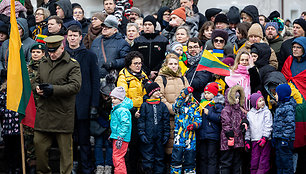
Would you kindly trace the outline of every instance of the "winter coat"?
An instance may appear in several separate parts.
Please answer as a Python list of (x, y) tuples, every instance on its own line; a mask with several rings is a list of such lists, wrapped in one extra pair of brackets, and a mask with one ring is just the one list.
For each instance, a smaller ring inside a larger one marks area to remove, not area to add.
[(241, 48), (242, 49), (244, 46), (245, 48), (246, 42), (247, 40), (244, 38), (240, 40), (236, 39), (234, 44), (233, 47), (233, 52), (235, 56), (237, 55)]
[(88, 31), (89, 25), (91, 24), (90, 19), (88, 19), (84, 17), (81, 21), (79, 21), (82, 26), (82, 34), (83, 38), (84, 38)]
[(82, 26), (79, 21), (74, 20), (73, 15), (73, 11), (72, 6), (70, 0), (60, 0), (56, 2), (55, 5), (56, 7), (57, 5), (63, 10), (64, 14), (63, 24), (66, 30), (67, 29), (69, 28), (69, 26), (76, 25), (80, 27), (82, 30)]
[(131, 138), (132, 122), (132, 118), (131, 114), (129, 110), (133, 107), (133, 103), (132, 100), (126, 97), (125, 98), (121, 103), (116, 106), (114, 106), (111, 112), (111, 120), (110, 125), (112, 133), (111, 132), (110, 138), (114, 139), (118, 139), (118, 137), (123, 138), (123, 141), (126, 142), (130, 142)]
[(38, 131), (51, 132), (68, 133), (72, 133), (74, 128), (75, 108), (75, 96), (79, 91), (81, 87), (81, 72), (79, 63), (74, 59), (70, 58), (69, 54), (65, 50), (61, 57), (56, 60), (57, 61), (53, 61), (48, 57), (43, 59), (40, 64), (36, 78), (35, 82), (32, 86), (32, 90), (36, 92), (36, 86), (43, 83), (47, 83), (53, 85), (53, 94), (48, 97), (39, 96), (37, 104), (37, 110), (35, 124), (34, 129)]
[(227, 42), (231, 43), (233, 46), (237, 38), (236, 33), (236, 32), (228, 28), (225, 28), (227, 29), (223, 29), (228, 33), (228, 38)]
[[(92, 43), (90, 50), (96, 54), (98, 59), (99, 75), (100, 78), (104, 78), (110, 71), (112, 69), (117, 69), (119, 72), (124, 66), (125, 58), (129, 51), (130, 51), (130, 47), (128, 43), (124, 40), (124, 37), (118, 32), (113, 35), (107, 38), (103, 36), (100, 36), (95, 39)], [(110, 63), (112, 64), (109, 70), (103, 67), (106, 63)], [(103, 56), (102, 47), (102, 40), (103, 38), (103, 43), (106, 57)]]
[(38, 34), (43, 35), (47, 35), (48, 31), (48, 18), (45, 19), (39, 23), (34, 26), (30, 27), (30, 31), (31, 33), (32, 39), (35, 39), (35, 41)]
[(140, 36), (134, 39), (134, 43), (132, 47), (133, 52), (134, 51), (138, 51), (142, 53), (144, 58), (143, 67), (144, 72), (148, 75), (150, 74), (150, 71), (158, 71), (160, 68), (165, 58), (165, 53), (167, 44), (169, 43), (167, 39), (163, 36), (158, 33), (142, 33)]
[[(271, 48), (271, 55), (269, 59), (269, 64), (277, 69), (278, 67), (278, 60), (274, 51), (271, 47), (270, 50)], [(246, 41), (245, 46), (241, 48), (240, 49), (237, 54), (238, 54), (242, 51), (244, 51), (251, 52), (251, 48), (252, 44), (248, 41)], [(269, 44), (265, 41), (260, 42), (262, 43), (266, 43)]]
[(2, 135), (18, 135), (20, 134), (20, 130), (19, 117), (20, 117), (19, 113), (12, 111), (7, 109), (6, 105), (7, 99), (6, 101), (7, 94), (6, 90), (2, 90), (1, 92), (0, 90), (0, 120), (2, 120)]
[(126, 93), (126, 97), (130, 98), (133, 102), (133, 107), (140, 108), (140, 107), (143, 102), (143, 97), (146, 93), (144, 88), (143, 81), (148, 78), (144, 72), (142, 70), (140, 77), (141, 78), (138, 78), (131, 73), (128, 69), (124, 68), (119, 72), (118, 82), (117, 80), (117, 86), (121, 86), (125, 89)]
[(274, 50), (277, 57), (278, 57), (279, 51), (280, 53), (281, 46), (283, 42), (283, 37), (280, 35), (278, 35), (275, 39), (271, 40), (268, 40), (269, 44), (270, 47)]
[(278, 107), (277, 105), (276, 111), (273, 122), (273, 132), (272, 137), (275, 138), (285, 139), (291, 141), (295, 140), (295, 119), (296, 105), (297, 105), (295, 100), (291, 97), (289, 101), (283, 102), (282, 101), (278, 102)]
[[(187, 88), (189, 85), (188, 81), (186, 77), (181, 76), (181, 74), (178, 74), (178, 76), (174, 76), (171, 72), (174, 72), (167, 67), (169, 66), (163, 66), (160, 71), (158, 76), (156, 77), (155, 81), (160, 87), (161, 96), (161, 100), (167, 107), (171, 115), (174, 115), (174, 110), (173, 112), (172, 106), (179, 95), (182, 89)], [(165, 81), (164, 83), (164, 81), (162, 75), (163, 77), (164, 75)], [(164, 84), (166, 82), (165, 87)]]
[[(244, 146), (244, 141), (242, 131), (240, 127), (241, 123), (247, 123), (246, 115), (243, 112), (243, 111), (239, 108), (244, 106), (245, 100), (245, 95), (242, 87), (238, 85), (235, 86), (227, 89), (225, 93), (225, 106), (221, 113), (221, 118), (222, 128), (220, 137), (221, 145), (221, 151), (228, 150), (231, 148), (228, 145), (228, 140), (230, 140), (226, 137), (234, 137), (234, 144), (233, 148), (245, 147)], [(235, 104), (235, 96), (237, 91), (240, 95), (240, 100), (239, 104)], [(233, 134), (234, 136), (230, 135)]]
[(292, 39), (289, 39), (285, 41), (281, 44), (280, 51), (278, 57), (277, 57), (279, 64), (278, 70), (281, 71), (286, 60), (291, 54), (292, 56), (292, 43), (295, 38), (290, 38)]
[(194, 13), (194, 14), (199, 16), (198, 30), (200, 30), (200, 29), (207, 20), (205, 16), (201, 13), (199, 11), (198, 7), (194, 4), (192, 5), (192, 9)]
[[(194, 96), (196, 100), (200, 101), (201, 97), (201, 93), (203, 92), (204, 88), (207, 84), (208, 83), (212, 81), (212, 73), (211, 73), (207, 71), (196, 71), (197, 65), (196, 63), (195, 65), (194, 65), (190, 67), (189, 68), (185, 75), (190, 85), (190, 86), (194, 88), (193, 95)], [(191, 81), (194, 73), (195, 73), (192, 83)]]
[[(227, 41), (226, 46), (225, 44), (223, 51), (224, 51), (223, 55), (224, 54), (223, 58), (226, 58), (227, 56), (228, 55), (233, 54), (233, 47), (232, 43), (228, 42)], [(215, 49), (211, 40), (208, 40), (205, 45), (204, 48), (206, 48), (206, 50), (211, 50)]]
[(55, 2), (56, 4), (57, 0), (49, 0), (47, 4), (45, 4), (43, 0), (43, 5), (42, 3), (41, 7), (43, 7), (49, 10), (50, 12), (50, 16), (57, 15), (56, 11), (56, 7)]
[(222, 94), (218, 93), (219, 94), (212, 99), (213, 100), (215, 104), (213, 105), (208, 104), (205, 108), (208, 109), (208, 115), (205, 114), (203, 110), (202, 113), (202, 124), (198, 130), (197, 131), (198, 139), (202, 140), (207, 139), (214, 140), (218, 140), (220, 139), (221, 127), (221, 111), (223, 110), (224, 106), (223, 107), (225, 100), (224, 102), (224, 97)]
[(141, 105), (140, 112), (140, 116), (138, 119), (138, 132), (139, 136), (143, 136), (143, 135), (148, 139), (149, 143), (153, 143), (156, 141), (162, 142), (164, 139), (168, 139), (170, 134), (170, 127), (169, 112), (166, 106), (163, 102), (157, 102), (154, 104), (147, 101)]
[[(163, 29), (161, 34), (168, 39), (171, 44), (173, 42), (176, 41), (175, 37), (175, 33), (177, 29), (177, 27), (173, 27), (169, 25), (168, 24), (168, 28), (167, 26), (164, 30)], [(189, 28), (190, 32), (190, 38), (195, 37), (199, 36), (198, 35), (198, 26), (195, 21), (191, 21), (189, 22), (185, 21), (187, 22), (182, 25), (183, 26), (187, 26)]]
[(81, 119), (89, 119), (90, 107), (98, 107), (99, 101), (99, 89), (100, 85), (97, 62), (97, 58), (95, 54), (85, 48), (84, 44), (73, 50), (67, 44), (65, 49), (69, 54), (72, 58), (76, 59), (80, 65), (82, 80), (82, 85), (79, 93), (77, 94), (76, 99), (76, 118), (80, 120)]
[[(22, 46), (26, 62), (29, 62), (31, 57), (31, 53), (30, 50), (33, 44), (36, 43), (34, 40), (29, 37), (30, 36), (27, 20), (23, 18), (18, 18), (17, 20), (17, 24), (23, 29), (24, 33), (21, 37)], [(1, 61), (2, 65), (0, 65), (0, 69), (6, 69), (9, 55), (9, 39), (8, 39), (4, 41), (1, 47), (0, 55), (1, 57)]]
[(247, 113), (247, 119), (249, 123), (249, 126), (246, 132), (245, 137), (246, 140), (257, 141), (261, 139), (263, 137), (265, 137), (269, 139), (271, 138), (272, 129), (272, 125), (273, 121), (271, 112), (270, 111), (266, 105), (264, 108), (257, 109), (253, 108)]

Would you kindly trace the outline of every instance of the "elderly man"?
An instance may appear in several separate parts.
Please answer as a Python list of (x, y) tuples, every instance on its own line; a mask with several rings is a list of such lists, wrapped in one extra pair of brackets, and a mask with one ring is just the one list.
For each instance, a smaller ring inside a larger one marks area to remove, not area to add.
[(70, 58), (69, 54), (64, 49), (63, 43), (64, 37), (57, 35), (55, 36), (51, 36), (44, 39), (47, 45), (48, 57), (43, 59), (40, 64), (35, 81), (32, 85), (32, 89), (37, 93), (39, 97), (37, 101), (37, 111), (34, 129), (34, 143), (36, 151), (36, 158), (37, 174), (48, 173), (52, 173), (48, 163), (48, 151), (53, 143), (53, 140), (56, 139), (60, 152), (60, 173), (65, 174), (71, 174), (73, 163), (72, 158), (73, 154), (72, 149), (72, 135), (74, 127), (75, 101), (76, 95), (79, 91), (81, 86), (81, 73), (79, 63), (74, 59)]
[(124, 38), (121, 33), (118, 32), (118, 23), (117, 18), (113, 15), (112, 15), (107, 16), (107, 17), (102, 25), (102, 36), (97, 37), (92, 43), (90, 50), (96, 54), (98, 58), (99, 74), (99, 78), (103, 78), (113, 70), (117, 70), (119, 71), (124, 67), (124, 63), (125, 57), (130, 50), (130, 46), (129, 45), (124, 39)]
[(134, 39), (138, 37), (139, 37), (139, 28), (137, 24), (135, 23), (128, 23), (127, 26), (126, 38), (124, 39), (132, 46), (134, 43)]

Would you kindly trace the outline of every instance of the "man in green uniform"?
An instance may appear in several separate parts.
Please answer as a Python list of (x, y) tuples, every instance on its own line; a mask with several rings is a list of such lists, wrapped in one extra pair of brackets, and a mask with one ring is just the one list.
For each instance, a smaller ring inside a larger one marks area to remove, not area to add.
[(32, 85), (32, 88), (39, 96), (37, 103), (37, 112), (34, 129), (34, 143), (36, 151), (36, 169), (38, 174), (51, 174), (51, 170), (48, 164), (48, 151), (52, 144), (53, 138), (55, 138), (59, 147), (60, 153), (60, 174), (71, 174), (73, 165), (72, 144), (72, 136), (74, 124), (75, 100), (75, 95), (79, 92), (81, 85), (81, 75), (79, 63), (70, 57), (69, 55), (64, 49), (63, 43), (64, 37), (57, 35), (54, 36), (51, 36), (44, 39), (47, 47), (48, 56), (41, 61), (35, 81)]

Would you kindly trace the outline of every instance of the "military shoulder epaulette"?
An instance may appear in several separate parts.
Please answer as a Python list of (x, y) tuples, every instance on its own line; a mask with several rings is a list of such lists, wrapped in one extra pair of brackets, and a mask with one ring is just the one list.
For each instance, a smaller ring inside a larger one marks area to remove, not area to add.
[(69, 58), (73, 61), (75, 62), (78, 61), (73, 58)]

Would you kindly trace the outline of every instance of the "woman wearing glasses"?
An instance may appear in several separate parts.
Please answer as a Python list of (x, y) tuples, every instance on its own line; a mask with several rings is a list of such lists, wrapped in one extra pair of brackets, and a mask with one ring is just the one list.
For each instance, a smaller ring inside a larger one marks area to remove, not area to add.
[(84, 12), (84, 11), (80, 4), (76, 3), (74, 3), (72, 4), (73, 12), (73, 18), (81, 23), (82, 27), (82, 33), (83, 37), (87, 34), (89, 25), (90, 24), (90, 20), (86, 18), (85, 19)]
[(47, 9), (42, 7), (38, 7), (34, 14), (35, 16), (35, 21), (36, 25), (30, 28), (30, 30), (32, 34), (32, 39), (36, 40), (40, 38), (37, 38), (42, 36), (40, 35), (46, 35), (48, 30), (48, 18), (50, 15), (50, 11)]

